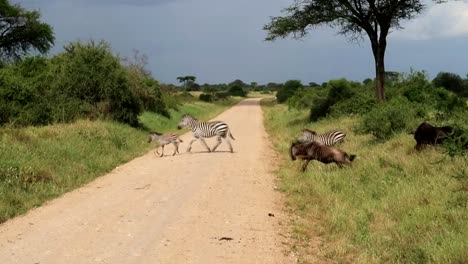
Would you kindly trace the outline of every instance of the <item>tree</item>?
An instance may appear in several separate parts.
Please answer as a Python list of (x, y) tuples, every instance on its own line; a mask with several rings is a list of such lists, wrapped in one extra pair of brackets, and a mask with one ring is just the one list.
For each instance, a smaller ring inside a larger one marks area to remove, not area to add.
[(176, 78), (179, 82), (183, 82), (184, 84), (184, 91), (187, 87), (187, 84), (194, 83), (196, 79), (196, 77), (194, 76), (180, 76)]
[(319, 87), (320, 85), (315, 82), (309, 82), (309, 87)]
[(253, 90), (257, 90), (258, 83), (256, 82), (251, 82), (250, 84), (250, 88)]
[(234, 86), (239, 86), (243, 88), (244, 87), (246, 87), (246, 85), (242, 80), (238, 79), (235, 80), (228, 84), (229, 87)]
[[(279, 37), (285, 38), (291, 35), (296, 39), (302, 38), (308, 33), (309, 29), (325, 25), (341, 28), (339, 33), (349, 37), (353, 40), (358, 40), (362, 39), (365, 32), (370, 40), (375, 63), (376, 79), (376, 94), (378, 101), (385, 101), (384, 87), (385, 77), (385, 67), (384, 60), (387, 43), (387, 37), (391, 29), (401, 29), (400, 21), (407, 19), (411, 19), (424, 10), (424, 5), (422, 0), (309, 0), (294, 0), (293, 4), (284, 10), (287, 14), (286, 16), (272, 17), (270, 23), (263, 27), (268, 33), (266, 40), (273, 41)], [(437, 0), (437, 4), (446, 0)]]
[(234, 96), (246, 97), (247, 93), (245, 92), (241, 86), (237, 85), (233, 85), (232, 87), (231, 85), (228, 91), (229, 95)]
[(446, 72), (441, 72), (432, 80), (433, 84), (437, 87), (442, 87), (459, 95), (464, 96), (468, 95), (468, 87), (466, 87), (463, 81), (463, 80), (458, 74)]
[(30, 51), (35, 50), (44, 54), (53, 46), (55, 40), (52, 28), (48, 24), (40, 22), (40, 15), (38, 11), (28, 11), (17, 5), (10, 4), (8, 0), (0, 0), (0, 62), (2, 61), (19, 60)]
[(201, 91), (201, 86), (197, 83), (190, 81), (187, 89), (189, 91)]
[(286, 102), (289, 98), (293, 96), (295, 92), (303, 87), (302, 83), (298, 80), (288, 80), (284, 85), (277, 93), (276, 95), (278, 103), (282, 103)]

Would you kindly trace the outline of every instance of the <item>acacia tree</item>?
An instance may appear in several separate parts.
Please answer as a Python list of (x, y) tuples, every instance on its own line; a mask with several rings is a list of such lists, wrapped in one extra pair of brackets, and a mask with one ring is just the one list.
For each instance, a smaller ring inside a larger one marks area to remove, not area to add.
[(28, 11), (17, 5), (10, 4), (8, 0), (0, 0), (0, 61), (19, 60), (31, 50), (35, 50), (41, 53), (46, 53), (52, 46), (54, 42), (54, 37), (52, 29), (48, 24), (40, 22), (40, 14), (36, 11)]
[(176, 78), (179, 82), (184, 83), (184, 89), (188, 88), (187, 87), (187, 84), (190, 83), (194, 83), (196, 79), (196, 77), (194, 76), (180, 76)]
[[(359, 40), (363, 38), (365, 33), (370, 40), (375, 62), (376, 80), (376, 94), (378, 101), (385, 101), (384, 87), (385, 75), (385, 66), (384, 61), (387, 44), (387, 37), (392, 29), (401, 29), (400, 21), (407, 19), (411, 19), (422, 12), (425, 6), (422, 0), (294, 0), (293, 4), (284, 10), (287, 16), (272, 17), (270, 23), (263, 27), (268, 33), (266, 40), (272, 41), (279, 37), (284, 38), (292, 35), (294, 39), (299, 39), (304, 37), (310, 29), (325, 25), (340, 29), (339, 33), (344, 35), (354, 40)], [(443, 0), (433, 1), (437, 3), (447, 2)]]

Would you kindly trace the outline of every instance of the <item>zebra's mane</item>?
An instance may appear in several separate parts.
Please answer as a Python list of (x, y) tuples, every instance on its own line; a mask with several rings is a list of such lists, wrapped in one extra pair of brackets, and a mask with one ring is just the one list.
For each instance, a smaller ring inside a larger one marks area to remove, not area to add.
[(150, 134), (154, 134), (160, 136), (163, 134), (158, 132), (152, 131), (151, 130)]
[(197, 120), (195, 117), (190, 114), (185, 114), (181, 117), (184, 118), (189, 118)]
[(306, 132), (313, 134), (314, 135), (318, 134), (316, 132), (306, 128), (301, 131)]

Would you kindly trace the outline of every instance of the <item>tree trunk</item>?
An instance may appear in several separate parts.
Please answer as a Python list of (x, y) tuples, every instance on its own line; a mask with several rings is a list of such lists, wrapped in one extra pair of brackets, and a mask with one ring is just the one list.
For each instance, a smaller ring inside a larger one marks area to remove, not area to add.
[(377, 44), (377, 48), (374, 52), (375, 63), (376, 73), (376, 93), (377, 99), (380, 103), (381, 102), (385, 101), (385, 94), (384, 90), (385, 80), (385, 66), (384, 61), (386, 45), (386, 41), (381, 39), (380, 43)]

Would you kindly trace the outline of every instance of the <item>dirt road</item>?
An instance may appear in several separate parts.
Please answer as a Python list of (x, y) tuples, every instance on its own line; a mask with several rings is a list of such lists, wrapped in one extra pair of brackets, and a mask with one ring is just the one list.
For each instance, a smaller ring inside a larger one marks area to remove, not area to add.
[[(273, 153), (262, 123), (262, 117), (259, 99), (247, 99), (215, 118), (228, 123), (235, 138), (233, 142), (234, 154), (226, 152), (228, 146), (223, 142), (215, 153), (206, 153), (200, 142), (194, 142), (191, 154), (184, 153), (192, 134), (184, 134), (180, 155), (158, 158), (151, 152), (117, 168), (110, 173), (81, 188), (66, 194), (27, 214), (0, 225), (0, 263), (42, 263), (176, 263), (294, 263), (292, 256), (285, 256), (284, 236), (286, 223), (280, 195), (274, 188), (275, 183), (274, 176), (270, 173)], [(165, 153), (172, 154), (172, 146), (168, 146)], [(212, 139), (207, 141), (211, 147), (216, 141)]]

